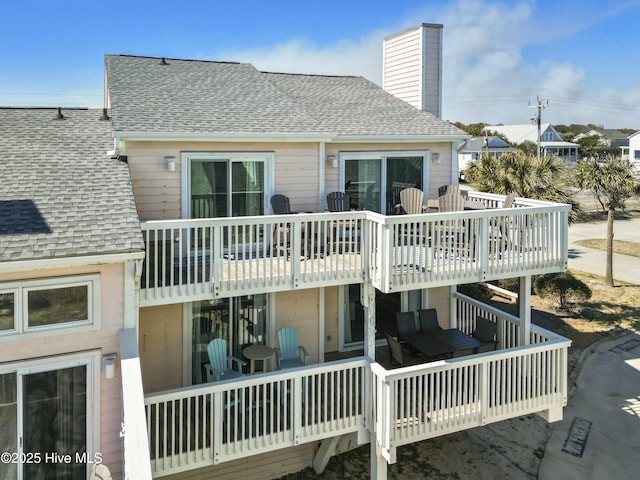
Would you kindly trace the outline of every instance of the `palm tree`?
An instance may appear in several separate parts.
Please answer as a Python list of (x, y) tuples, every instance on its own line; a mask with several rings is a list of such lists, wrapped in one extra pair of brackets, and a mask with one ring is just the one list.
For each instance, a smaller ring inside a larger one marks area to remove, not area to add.
[(608, 286), (614, 286), (612, 257), (613, 253), (614, 223), (616, 209), (624, 209), (626, 199), (640, 192), (640, 183), (633, 173), (631, 161), (608, 154), (604, 159), (592, 158), (587, 159), (578, 164), (575, 171), (574, 180), (577, 187), (590, 191), (607, 211), (607, 247), (605, 280)]
[(521, 197), (572, 204), (570, 220), (574, 219), (577, 212), (577, 206), (571, 197), (567, 175), (566, 167), (563, 161), (555, 157), (544, 156), (539, 159), (535, 156), (526, 154), (520, 151), (505, 153), (497, 159), (490, 156), (484, 156), (470, 163), (465, 171), (467, 177), (472, 186), (480, 191), (504, 194), (513, 193)]

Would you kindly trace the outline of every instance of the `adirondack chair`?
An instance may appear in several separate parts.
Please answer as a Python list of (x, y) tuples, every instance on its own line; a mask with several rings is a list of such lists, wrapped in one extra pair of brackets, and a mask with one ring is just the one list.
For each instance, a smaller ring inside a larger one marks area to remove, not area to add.
[[(284, 253), (287, 259), (290, 257), (291, 239), (291, 228), (289, 223), (283, 223), (274, 225), (273, 232), (273, 240), (272, 244), (276, 251)], [(288, 197), (280, 194), (274, 194), (270, 200), (273, 214), (278, 215), (284, 215), (293, 213), (290, 208), (290, 201)]]
[[(358, 245), (359, 233), (358, 222), (351, 220), (338, 220), (331, 223), (330, 227), (327, 231), (329, 248), (329, 252), (352, 251), (356, 251)], [(328, 194), (326, 198), (327, 202), (327, 207), (330, 212), (343, 212), (350, 211), (350, 197), (347, 193), (336, 191)]]
[(425, 206), (423, 203), (424, 197), (424, 193), (421, 189), (413, 188), (407, 188), (400, 191), (400, 198), (401, 202), (400, 205), (405, 212), (405, 213), (410, 215), (415, 214), (419, 214), (424, 212)]
[(277, 364), (279, 369), (292, 368), (303, 366), (307, 364), (307, 360), (309, 355), (304, 346), (298, 345), (298, 329), (291, 327), (282, 327), (277, 333), (279, 347), (275, 349)]
[(271, 197), (270, 201), (272, 208), (273, 213), (277, 215), (285, 214), (289, 214), (293, 213), (290, 208), (290, 201), (288, 197), (280, 194), (276, 194)]
[(449, 188), (447, 192), (443, 195), (439, 197), (439, 212), (449, 212), (460, 211), (464, 210), (464, 198), (459, 192), (452, 188)]
[(327, 202), (327, 207), (330, 212), (342, 212), (350, 210), (350, 196), (344, 192), (336, 191), (328, 194), (326, 198)]
[[(227, 340), (221, 338), (217, 338), (208, 343), (207, 350), (209, 362), (205, 364), (208, 382), (212, 382), (226, 380), (236, 378), (243, 376), (242, 367), (246, 365), (246, 362), (234, 356), (227, 355)], [(233, 364), (236, 364), (237, 370), (233, 370)]]

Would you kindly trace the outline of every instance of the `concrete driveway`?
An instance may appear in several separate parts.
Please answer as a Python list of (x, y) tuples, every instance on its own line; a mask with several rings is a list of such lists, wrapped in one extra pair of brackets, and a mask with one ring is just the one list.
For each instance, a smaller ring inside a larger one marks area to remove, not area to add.
[(554, 424), (538, 474), (539, 480), (613, 480), (634, 479), (639, 478), (640, 466), (640, 335), (636, 333), (626, 333), (598, 344), (588, 356), (575, 381), (575, 386), (563, 415), (564, 421)]
[[(540, 480), (588, 480), (632, 479), (639, 478), (640, 466), (640, 334), (636, 332), (621, 331), (585, 350), (569, 381), (570, 393), (567, 406), (563, 413), (564, 420), (554, 424), (538, 474)], [(582, 247), (573, 243), (582, 239), (606, 239), (606, 222), (571, 225), (569, 229), (569, 268), (605, 276), (606, 252)], [(613, 263), (613, 273), (616, 280), (640, 285), (640, 258), (614, 254)], [(614, 229), (614, 239), (640, 243), (640, 219), (615, 220)]]
[[(569, 258), (568, 267), (572, 269), (605, 276), (606, 262), (606, 252), (583, 247), (574, 243), (579, 240), (592, 239), (606, 239), (606, 222), (573, 224), (569, 228), (568, 246), (569, 250)], [(614, 279), (630, 283), (640, 284), (640, 258), (613, 253), (613, 273)], [(631, 242), (640, 243), (640, 218), (616, 220), (614, 224), (614, 239)]]

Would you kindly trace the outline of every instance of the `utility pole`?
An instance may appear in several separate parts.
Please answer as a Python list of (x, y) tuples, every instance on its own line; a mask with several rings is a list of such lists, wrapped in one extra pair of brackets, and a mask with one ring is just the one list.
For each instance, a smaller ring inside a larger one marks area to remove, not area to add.
[(541, 154), (541, 114), (542, 110), (548, 106), (549, 104), (548, 100), (544, 101), (540, 99), (539, 94), (536, 101), (536, 105), (529, 104), (528, 108), (537, 108), (536, 116), (532, 118), (532, 122), (536, 122), (537, 126), (537, 152), (538, 160), (540, 160)]

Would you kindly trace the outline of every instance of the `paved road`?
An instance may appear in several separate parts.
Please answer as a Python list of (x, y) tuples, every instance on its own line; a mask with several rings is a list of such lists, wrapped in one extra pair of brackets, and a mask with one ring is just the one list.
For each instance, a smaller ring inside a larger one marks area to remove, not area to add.
[[(561, 422), (554, 424), (538, 474), (538, 480), (623, 480), (640, 478), (640, 385), (640, 333), (625, 331), (596, 344), (584, 352), (569, 385), (572, 389)], [(606, 252), (579, 247), (574, 242), (584, 239), (606, 239), (606, 222), (572, 225), (569, 229), (569, 268), (605, 276)], [(614, 279), (640, 285), (640, 258), (614, 254), (613, 265)], [(614, 239), (640, 243), (640, 219), (616, 220), (614, 227)]]
[[(569, 268), (599, 275), (605, 277), (606, 261), (606, 252), (587, 248), (578, 245), (573, 242), (588, 239), (606, 239), (606, 222), (573, 224), (569, 228)], [(640, 284), (640, 258), (618, 254), (614, 254), (613, 263), (613, 273), (614, 279), (635, 284)], [(631, 242), (640, 243), (640, 217), (631, 219), (616, 220), (614, 224), (614, 239)]]
[(628, 480), (640, 478), (640, 335), (636, 333), (627, 333), (599, 344), (587, 358), (575, 382), (575, 388), (563, 413), (564, 420), (555, 424), (538, 473), (538, 480)]

